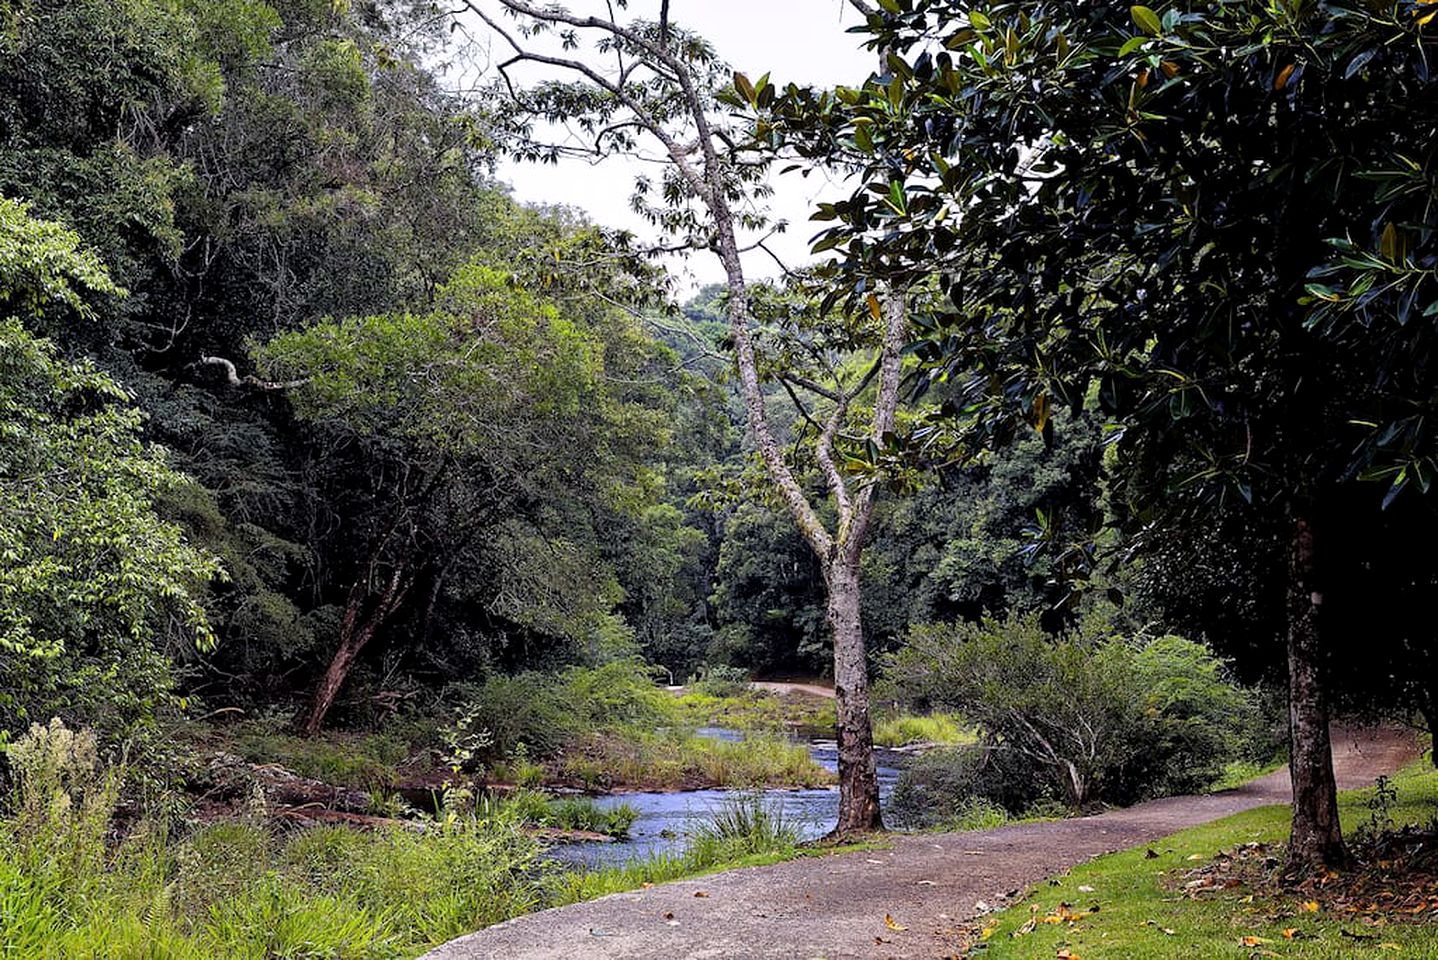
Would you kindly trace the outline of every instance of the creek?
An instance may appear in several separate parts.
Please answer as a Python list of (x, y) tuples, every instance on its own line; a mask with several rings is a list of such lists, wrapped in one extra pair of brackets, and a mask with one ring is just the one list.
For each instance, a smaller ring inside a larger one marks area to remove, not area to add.
[[(639, 813), (626, 840), (607, 843), (586, 842), (557, 845), (548, 852), (551, 858), (571, 864), (598, 867), (615, 865), (661, 853), (681, 854), (694, 830), (706, 823), (728, 803), (758, 797), (770, 811), (777, 811), (804, 841), (827, 834), (837, 823), (838, 787), (811, 788), (740, 790), (711, 789), (677, 792), (640, 792), (598, 797), (595, 803), (606, 808), (628, 803)], [(901, 755), (881, 748), (876, 751), (881, 804), (886, 810), (900, 772)], [(837, 744), (831, 739), (804, 740), (814, 760), (830, 771), (837, 771)], [(744, 740), (743, 732), (721, 727), (699, 728), (699, 735), (735, 742)]]

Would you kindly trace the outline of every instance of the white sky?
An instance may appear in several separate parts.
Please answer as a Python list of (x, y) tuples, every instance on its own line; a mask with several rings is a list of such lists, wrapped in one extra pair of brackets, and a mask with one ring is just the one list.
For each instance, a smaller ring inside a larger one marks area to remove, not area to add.
[[(844, 31), (858, 22), (858, 14), (843, 0), (671, 0), (671, 20), (708, 37), (724, 60), (753, 79), (769, 71), (776, 82), (857, 85), (870, 74), (875, 56), (858, 48), (860, 37)], [(653, 230), (628, 209), (633, 180), (640, 173), (654, 174), (650, 164), (619, 157), (596, 165), (573, 159), (554, 165), (503, 163), (500, 173), (520, 202), (562, 204), (581, 208), (602, 225), (633, 229), (641, 238), (653, 237)], [(775, 195), (768, 202), (774, 217), (789, 222), (789, 229), (766, 243), (790, 268), (810, 261), (808, 240), (821, 226), (807, 221), (816, 199), (837, 199), (844, 193), (816, 172), (806, 179), (797, 172), (774, 178)], [(713, 255), (701, 251), (669, 264), (683, 293), (705, 283), (723, 281), (723, 271)], [(755, 278), (775, 276), (779, 269), (769, 257), (758, 251), (746, 256), (746, 270)], [(659, 0), (632, 0), (627, 16), (657, 20)], [(602, 5), (573, 0), (568, 5), (577, 12)]]

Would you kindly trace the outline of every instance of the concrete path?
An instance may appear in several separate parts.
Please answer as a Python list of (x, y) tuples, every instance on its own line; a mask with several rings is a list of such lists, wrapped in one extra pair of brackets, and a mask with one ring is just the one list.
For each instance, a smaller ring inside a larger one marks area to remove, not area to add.
[(798, 694), (821, 698), (835, 699), (835, 692), (833, 687), (815, 683), (766, 681), (753, 681), (750, 686), (757, 689), (766, 691), (780, 695)]
[[(941, 958), (955, 955), (966, 927), (988, 905), (1095, 856), (1158, 839), (1179, 830), (1262, 805), (1289, 802), (1288, 772), (1279, 771), (1232, 791), (1208, 796), (1166, 798), (1091, 817), (965, 833), (897, 836), (892, 849), (804, 859), (677, 882), (514, 919), (453, 942), (428, 954), (424, 960), (595, 960), (732, 960), (748, 958), (848, 960), (852, 958)], [(1405, 731), (1334, 730), (1335, 767), (1341, 789), (1368, 786), (1379, 774), (1392, 773), (1417, 755), (1416, 738)], [(886, 928), (886, 913), (905, 931)]]

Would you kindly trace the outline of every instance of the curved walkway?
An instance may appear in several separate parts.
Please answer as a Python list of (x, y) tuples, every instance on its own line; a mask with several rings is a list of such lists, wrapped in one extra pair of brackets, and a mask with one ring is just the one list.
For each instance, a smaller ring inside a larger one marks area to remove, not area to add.
[[(603, 958), (670, 960), (909, 958), (952, 957), (968, 923), (990, 904), (1095, 856), (1158, 839), (1171, 833), (1255, 807), (1290, 800), (1287, 771), (1279, 771), (1222, 794), (1162, 799), (1090, 817), (964, 833), (896, 836), (892, 849), (804, 859), (677, 882), (517, 918), (453, 942), (426, 955), (425, 960), (597, 960)], [(1406, 731), (1334, 729), (1335, 766), (1340, 788), (1367, 787), (1378, 775), (1392, 772), (1417, 755), (1416, 739)], [(906, 930), (886, 928), (886, 913)]]

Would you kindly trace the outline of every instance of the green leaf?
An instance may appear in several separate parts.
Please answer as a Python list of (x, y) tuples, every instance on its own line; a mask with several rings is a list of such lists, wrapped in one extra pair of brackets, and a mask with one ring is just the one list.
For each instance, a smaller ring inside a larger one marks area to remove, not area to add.
[(1118, 57), (1122, 58), (1130, 55), (1135, 52), (1148, 43), (1150, 38), (1141, 35), (1132, 37), (1121, 46), (1118, 53)]
[(1141, 5), (1133, 5), (1131, 9), (1131, 15), (1136, 25), (1151, 36), (1159, 36), (1162, 32), (1162, 22), (1157, 13), (1149, 7)]
[(754, 86), (743, 73), (736, 71), (734, 75), (734, 86), (750, 105), (755, 102), (757, 94)]
[(983, 31), (991, 28), (992, 24), (991, 20), (984, 14), (978, 11), (971, 11), (968, 15), (968, 19), (971, 26), (977, 30)]

